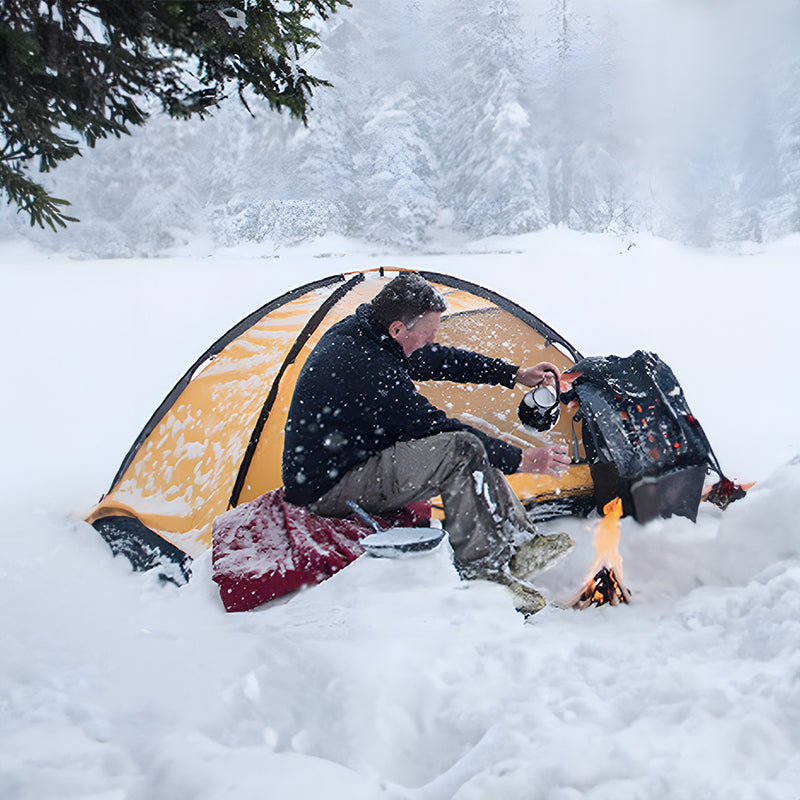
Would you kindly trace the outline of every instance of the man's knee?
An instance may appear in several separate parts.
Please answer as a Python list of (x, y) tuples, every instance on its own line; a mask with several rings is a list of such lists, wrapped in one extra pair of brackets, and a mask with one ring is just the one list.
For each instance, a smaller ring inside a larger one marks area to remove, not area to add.
[(478, 436), (469, 431), (456, 431), (451, 434), (454, 452), (459, 461), (474, 463), (476, 466), (485, 462), (487, 458), (486, 450), (483, 443)]
[(446, 474), (451, 476), (466, 472), (471, 474), (476, 471), (484, 471), (490, 467), (487, 452), (480, 438), (470, 431), (454, 431), (437, 434), (427, 439), (417, 441), (424, 444), (426, 455), (425, 459), (431, 466), (436, 463), (440, 475)]

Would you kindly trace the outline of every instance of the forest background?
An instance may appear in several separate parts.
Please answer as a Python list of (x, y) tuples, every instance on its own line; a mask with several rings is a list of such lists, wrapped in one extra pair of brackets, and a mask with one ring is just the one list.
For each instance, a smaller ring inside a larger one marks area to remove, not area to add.
[(156, 112), (146, 126), (119, 140), (106, 140), (41, 179), (55, 195), (73, 201), (68, 213), (82, 220), (57, 235), (31, 228), (10, 206), (0, 209), (0, 236), (24, 236), (72, 255), (112, 257), (171, 253), (201, 236), (212, 247), (291, 244), (331, 234), (424, 251), (489, 236), (526, 233), (557, 225), (587, 232), (648, 233), (693, 245), (773, 240), (800, 229), (800, 56), (795, 46), (800, 32), (800, 7), (788, 0), (710, 2), (704, 1), (556, 0), (526, 4), (513, 0), (359, 0), (318, 25), (321, 46), (302, 65), (335, 86), (315, 90), (308, 127), (254, 99), (251, 113), (233, 97), (210, 119), (176, 122)]

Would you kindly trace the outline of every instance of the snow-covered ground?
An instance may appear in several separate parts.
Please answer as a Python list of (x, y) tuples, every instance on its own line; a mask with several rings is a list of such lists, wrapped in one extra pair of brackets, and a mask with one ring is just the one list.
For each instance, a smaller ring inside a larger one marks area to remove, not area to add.
[[(5, 800), (243, 800), (324, 797), (328, 800), (520, 800), (781, 799), (800, 798), (800, 436), (796, 422), (800, 237), (735, 252), (691, 250), (648, 237), (619, 238), (551, 230), (540, 234), (484, 241), (427, 255), (386, 252), (353, 241), (329, 239), (300, 248), (215, 251), (197, 243), (166, 259), (71, 261), (16, 240), (0, 241), (0, 319), (5, 377), (0, 402), (2, 556), (0, 565), (0, 795)], [(548, 522), (545, 531), (568, 530), (578, 544), (568, 559), (541, 578), (542, 589), (554, 603), (525, 623), (499, 585), (458, 582), (446, 546), (408, 561), (364, 557), (324, 584), (249, 613), (228, 616), (221, 606), (206, 558), (195, 563), (195, 578), (182, 590), (128, 570), (80, 516), (108, 487), (120, 460), (157, 404), (205, 347), (250, 311), (290, 288), (325, 275), (384, 264), (435, 269), (487, 285), (539, 314), (587, 356), (654, 349), (672, 366), (728, 474), (757, 483), (746, 499), (723, 512), (703, 505), (697, 524), (679, 518), (642, 525), (623, 519), (621, 546), (632, 604), (577, 612), (557, 608), (557, 601), (577, 591), (591, 560), (593, 520)]]

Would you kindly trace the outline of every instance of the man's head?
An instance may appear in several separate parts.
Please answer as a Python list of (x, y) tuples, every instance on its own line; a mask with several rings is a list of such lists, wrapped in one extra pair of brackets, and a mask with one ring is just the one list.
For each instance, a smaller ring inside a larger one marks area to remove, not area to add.
[(416, 273), (403, 273), (388, 283), (371, 302), (374, 317), (402, 347), (405, 355), (409, 356), (420, 347), (433, 342), (442, 313), (446, 308), (446, 301), (440, 292)]

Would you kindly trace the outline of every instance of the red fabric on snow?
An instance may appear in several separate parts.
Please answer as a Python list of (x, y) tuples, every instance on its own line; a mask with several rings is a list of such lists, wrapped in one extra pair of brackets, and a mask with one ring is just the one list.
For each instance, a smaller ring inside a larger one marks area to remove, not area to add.
[[(214, 519), (212, 531), (213, 580), (219, 585), (220, 596), (227, 612), (248, 610), (305, 585), (320, 583), (360, 556), (364, 551), (359, 542), (373, 530), (355, 517), (341, 519), (316, 516), (306, 509), (287, 502), (281, 487)], [(389, 522), (379, 520), (385, 528), (389, 524), (412, 526), (430, 518), (430, 506), (426, 503), (419, 503), (402, 510)]]

